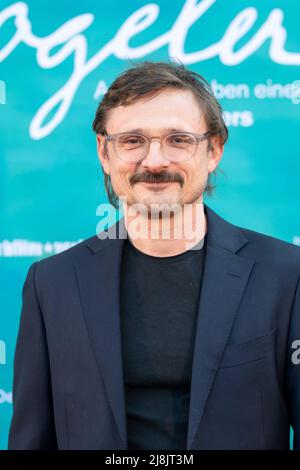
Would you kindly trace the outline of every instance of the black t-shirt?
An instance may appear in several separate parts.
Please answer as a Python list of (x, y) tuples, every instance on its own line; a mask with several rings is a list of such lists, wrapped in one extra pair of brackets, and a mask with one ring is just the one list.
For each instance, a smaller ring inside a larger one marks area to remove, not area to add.
[(191, 376), (195, 334), (197, 322), (199, 298), (206, 247), (206, 236), (198, 244), (199, 249), (191, 249), (181, 254), (167, 257), (157, 257), (148, 255), (135, 248), (129, 240), (124, 240), (124, 249), (122, 258), (120, 295), (121, 315), (121, 326), (127, 423), (128, 449), (146, 449), (150, 450), (161, 449), (186, 449)]

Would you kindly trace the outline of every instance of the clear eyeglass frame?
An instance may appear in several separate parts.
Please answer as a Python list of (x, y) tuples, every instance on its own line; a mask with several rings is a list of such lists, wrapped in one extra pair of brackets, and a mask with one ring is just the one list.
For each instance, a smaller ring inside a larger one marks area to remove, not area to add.
[[(189, 136), (192, 140), (190, 144), (193, 150), (187, 157), (180, 159), (177, 157), (173, 158), (169, 155), (165, 155), (166, 152), (163, 152), (164, 157), (171, 161), (176, 162), (174, 163), (180, 162), (187, 161), (192, 158), (195, 154), (199, 143), (205, 140), (214, 134), (210, 131), (207, 131), (201, 134), (193, 133), (191, 132), (179, 131), (177, 132), (173, 132), (166, 135), (160, 137), (156, 136), (149, 137), (144, 134), (136, 132), (125, 132), (113, 134), (104, 134), (105, 141), (105, 145), (108, 142), (112, 142), (116, 155), (122, 160), (128, 163), (136, 163), (144, 159), (149, 152), (150, 144), (153, 139), (159, 140), (163, 150), (165, 147), (166, 139), (172, 137), (181, 136)], [(117, 149), (117, 143), (120, 138), (127, 136), (145, 139), (146, 146), (144, 151), (138, 158), (134, 159), (125, 158), (124, 154), (120, 155), (120, 153)]]

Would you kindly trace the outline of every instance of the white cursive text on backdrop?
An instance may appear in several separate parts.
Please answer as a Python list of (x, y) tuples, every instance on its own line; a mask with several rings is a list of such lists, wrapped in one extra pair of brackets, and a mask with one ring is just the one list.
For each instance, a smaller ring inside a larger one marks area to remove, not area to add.
[[(113, 38), (106, 44), (91, 58), (87, 57), (88, 47), (87, 40), (83, 33), (94, 22), (94, 15), (90, 13), (82, 14), (69, 20), (48, 36), (40, 37), (33, 34), (31, 23), (28, 16), (28, 5), (24, 2), (15, 3), (0, 12), (0, 28), (9, 19), (14, 18), (16, 30), (13, 35), (0, 51), (0, 62), (4, 61), (14, 50), (19, 44), (23, 43), (36, 50), (36, 59), (39, 66), (44, 69), (52, 69), (60, 65), (70, 56), (74, 56), (72, 73), (65, 84), (39, 108), (32, 120), (29, 128), (30, 136), (34, 139), (40, 139), (50, 134), (62, 121), (68, 112), (78, 88), (84, 79), (111, 55), (121, 59), (140, 59), (164, 46), (168, 46), (169, 56), (186, 64), (192, 64), (218, 56), (221, 62), (227, 66), (233, 66), (241, 63), (258, 50), (266, 40), (270, 40), (269, 51), (269, 57), (273, 62), (284, 65), (300, 65), (300, 53), (286, 51), (284, 46), (287, 38), (287, 32), (282, 23), (284, 15), (282, 10), (278, 8), (272, 9), (265, 21), (253, 35), (250, 40), (236, 51), (235, 45), (254, 25), (258, 16), (257, 8), (251, 7), (246, 8), (238, 13), (229, 24), (220, 40), (201, 50), (185, 53), (185, 41), (190, 27), (212, 7), (216, 0), (187, 0), (170, 30), (138, 47), (133, 48), (129, 46), (130, 39), (150, 26), (155, 22), (159, 14), (159, 7), (156, 3), (147, 4), (131, 14), (121, 26)], [(51, 50), (60, 45), (60, 49), (51, 55)], [(47, 123), (43, 124), (49, 115), (57, 107)]]

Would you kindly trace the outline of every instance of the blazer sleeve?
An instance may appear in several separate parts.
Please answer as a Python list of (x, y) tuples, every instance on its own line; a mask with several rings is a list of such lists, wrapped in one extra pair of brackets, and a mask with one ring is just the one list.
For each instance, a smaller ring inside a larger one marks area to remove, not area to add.
[(286, 374), (287, 382), (287, 394), (290, 423), (293, 429), (293, 450), (300, 450), (300, 280), (299, 280), (295, 296), (291, 315), (288, 342), (288, 351), (287, 376)]
[(34, 262), (30, 267), (22, 291), (22, 308), (14, 358), (13, 397), (13, 414), (10, 426), (8, 440), (8, 450), (42, 450), (57, 449), (52, 400), (49, 360), (45, 328), (37, 295), (35, 283), (35, 273), (38, 262)]

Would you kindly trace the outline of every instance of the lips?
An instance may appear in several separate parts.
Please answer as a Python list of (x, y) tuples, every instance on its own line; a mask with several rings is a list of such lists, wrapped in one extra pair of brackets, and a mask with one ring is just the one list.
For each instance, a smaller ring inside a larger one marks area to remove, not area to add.
[(145, 184), (153, 184), (162, 185), (163, 183), (163, 185), (171, 183), (169, 182), (142, 182)]
[(162, 189), (171, 183), (173, 182), (141, 182), (147, 186), (151, 187), (151, 189)]

